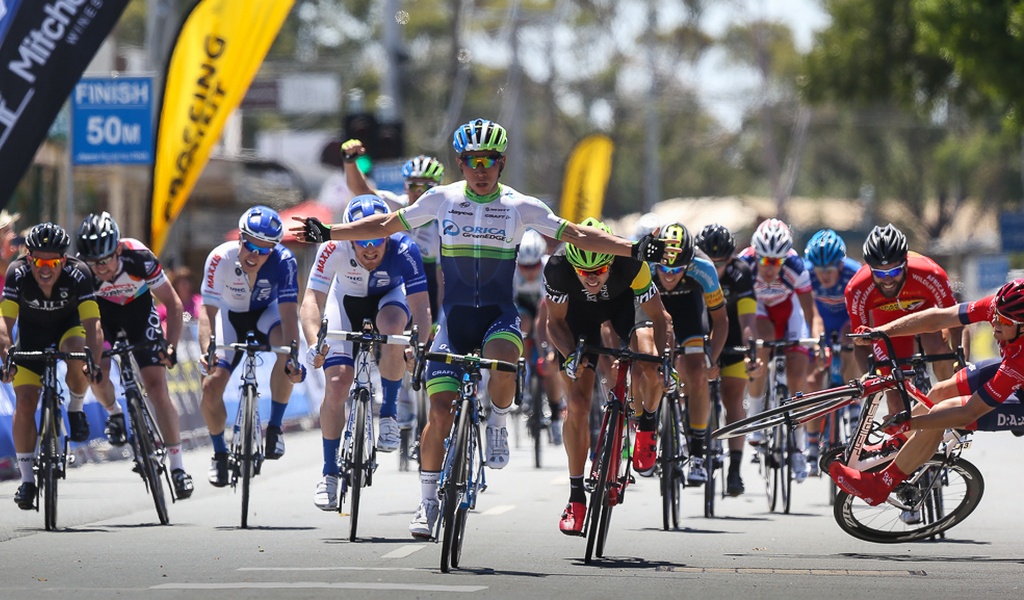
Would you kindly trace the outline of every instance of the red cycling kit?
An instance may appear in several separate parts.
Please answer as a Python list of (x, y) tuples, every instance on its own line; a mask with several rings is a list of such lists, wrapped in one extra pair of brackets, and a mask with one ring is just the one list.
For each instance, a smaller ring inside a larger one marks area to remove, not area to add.
[[(908, 255), (906, 280), (895, 298), (885, 298), (874, 284), (870, 266), (864, 264), (850, 281), (845, 292), (846, 304), (850, 319), (850, 331), (857, 331), (860, 326), (875, 327), (893, 321), (908, 314), (916, 313), (931, 307), (945, 308), (956, 304), (946, 272), (931, 259), (911, 251)], [(898, 358), (906, 358), (914, 354), (913, 336), (899, 336), (892, 339)], [(884, 347), (877, 343), (872, 347), (877, 361), (886, 358)]]

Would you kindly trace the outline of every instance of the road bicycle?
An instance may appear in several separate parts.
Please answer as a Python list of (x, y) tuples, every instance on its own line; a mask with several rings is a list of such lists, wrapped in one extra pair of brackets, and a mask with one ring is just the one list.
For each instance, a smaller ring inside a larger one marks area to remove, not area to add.
[(604, 405), (602, 423), (588, 478), (584, 484), (590, 493), (590, 499), (583, 530), (587, 540), (584, 562), (590, 564), (594, 556), (603, 557), (613, 508), (624, 501), (626, 489), (634, 481), (631, 470), (635, 421), (630, 419), (629, 374), (633, 362), (639, 361), (656, 363), (662, 365), (663, 383), (667, 388), (671, 370), (671, 353), (667, 352), (661, 357), (634, 352), (628, 348), (609, 348), (588, 345), (581, 337), (574, 354), (578, 365), (585, 354), (595, 354), (608, 356), (617, 361), (616, 382), (610, 391)]
[(480, 426), (482, 418), (482, 406), (479, 390), (483, 370), (492, 370), (517, 374), (514, 402), (521, 402), (525, 380), (525, 362), (522, 358), (516, 363), (480, 357), (478, 353), (463, 355), (441, 352), (419, 351), (414, 370), (414, 381), (421, 382), (426, 361), (441, 362), (459, 367), (463, 370), (458, 396), (453, 402), (453, 424), (444, 442), (445, 451), (438, 482), (439, 514), (432, 537), (435, 542), (442, 541), (440, 569), (446, 573), (460, 565), (468, 512), (475, 508), (477, 496), (486, 490), (484, 449), (481, 440)]
[(675, 385), (669, 385), (659, 406), (659, 427), (657, 464), (662, 502), (662, 520), (663, 530), (678, 529), (682, 490), (686, 486), (684, 468), (689, 459), (687, 431), (687, 421), (684, 404), (680, 393), (684, 383), (680, 382)]
[(57, 361), (84, 361), (91, 373), (97, 370), (88, 347), (82, 352), (62, 352), (54, 345), (41, 351), (10, 350), (4, 365), (4, 373), (9, 373), (15, 366), (14, 361), (41, 361), (44, 366), (42, 375), (40, 396), (41, 406), (33, 467), (35, 474), (37, 493), (35, 504), (37, 512), (40, 505), (39, 496), (43, 499), (45, 530), (50, 531), (57, 529), (58, 481), (66, 477), (67, 465), (75, 459), (68, 453), (69, 439), (62, 413), (62, 388), (58, 382)]
[[(971, 444), (965, 432), (948, 430), (939, 451), (905, 481), (894, 489), (885, 503), (873, 507), (842, 491), (838, 492), (833, 509), (834, 518), (845, 532), (862, 540), (880, 543), (896, 543), (920, 540), (938, 535), (965, 519), (977, 508), (984, 491), (984, 480), (976, 467), (960, 455)], [(884, 419), (876, 416), (879, 406), (886, 402), (886, 392), (896, 391), (907, 414), (916, 402), (930, 404), (930, 400), (911, 383), (915, 371), (896, 367), (883, 374), (875, 372), (841, 386), (808, 394), (797, 394), (775, 409), (735, 422), (716, 431), (714, 436), (724, 438), (787, 424), (794, 426), (856, 402), (862, 402), (860, 422), (848, 445), (822, 455), (820, 465), (824, 472), (836, 460), (858, 471), (873, 471), (883, 468), (896, 454), (895, 445), (884, 443), (891, 439), (884, 433), (894, 416)], [(882, 332), (874, 331), (847, 337), (880, 340), (886, 345), (889, 357), (896, 355), (890, 339)], [(890, 366), (893, 361), (883, 361), (879, 366)], [(906, 519), (908, 514), (921, 516), (914, 519)]]
[(147, 349), (160, 344), (146, 343), (129, 344), (123, 331), (116, 338), (111, 349), (104, 351), (101, 355), (105, 358), (117, 357), (119, 365), (119, 375), (127, 404), (130, 434), (129, 442), (133, 452), (134, 470), (140, 474), (153, 501), (161, 524), (166, 525), (169, 521), (164, 484), (173, 489), (166, 463), (165, 445), (148, 406), (138, 378), (132, 354), (136, 349)]
[(360, 509), (361, 489), (372, 485), (373, 475), (378, 465), (376, 461), (376, 438), (373, 419), (373, 399), (376, 393), (371, 376), (377, 350), (381, 344), (412, 345), (415, 349), (417, 333), (415, 327), (411, 336), (399, 335), (386, 335), (375, 332), (370, 318), (363, 321), (362, 330), (357, 332), (328, 330), (328, 320), (323, 318), (317, 338), (315, 348), (322, 347), (326, 338), (337, 338), (353, 343), (353, 386), (347, 403), (348, 417), (339, 459), (338, 513), (342, 513), (346, 494), (352, 498), (349, 510), (350, 524), (349, 541), (356, 541)]
[(248, 528), (251, 479), (259, 474), (264, 460), (262, 428), (258, 407), (259, 394), (256, 370), (258, 366), (258, 352), (269, 352), (289, 356), (292, 365), (299, 366), (297, 341), (292, 341), (290, 346), (274, 346), (258, 342), (255, 331), (248, 331), (244, 342), (236, 342), (224, 345), (217, 345), (215, 337), (211, 336), (207, 352), (207, 363), (212, 369), (216, 362), (216, 349), (232, 350), (244, 353), (243, 366), (238, 406), (228, 458), (231, 488), (236, 491), (240, 481), (241, 485), (241, 528)]
[(713, 431), (718, 428), (722, 418), (721, 379), (708, 380), (710, 410), (708, 424), (705, 430), (705, 451), (704, 462), (707, 475), (707, 479), (704, 485), (704, 517), (709, 518), (715, 517), (715, 508), (716, 496), (723, 498), (727, 497), (726, 479), (723, 475), (725, 452), (722, 442), (712, 436)]
[(552, 420), (547, 413), (549, 404), (544, 384), (542, 369), (552, 367), (542, 364), (535, 345), (531, 343), (530, 359), (526, 377), (527, 381), (523, 409), (526, 415), (527, 428), (532, 444), (535, 468), (542, 468), (542, 455), (545, 441), (550, 440)]

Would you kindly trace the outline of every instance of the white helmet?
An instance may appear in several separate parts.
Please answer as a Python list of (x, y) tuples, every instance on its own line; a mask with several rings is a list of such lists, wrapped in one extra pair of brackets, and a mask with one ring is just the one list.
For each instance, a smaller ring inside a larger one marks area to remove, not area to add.
[(665, 225), (664, 219), (656, 213), (648, 212), (641, 216), (634, 227), (633, 241), (637, 241), (644, 236)]
[(782, 258), (786, 257), (793, 244), (791, 232), (787, 225), (777, 218), (771, 218), (762, 222), (757, 228), (752, 236), (751, 243), (757, 255), (770, 258)]
[(524, 234), (521, 241), (518, 252), (517, 259), (518, 264), (525, 266), (532, 266), (538, 264), (547, 252), (547, 244), (543, 236), (533, 229), (527, 229)]

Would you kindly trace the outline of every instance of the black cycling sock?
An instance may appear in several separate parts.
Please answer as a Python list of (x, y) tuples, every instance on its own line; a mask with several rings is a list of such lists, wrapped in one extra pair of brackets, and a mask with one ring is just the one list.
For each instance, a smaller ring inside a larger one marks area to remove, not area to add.
[(584, 486), (584, 478), (582, 475), (577, 477), (569, 476), (570, 490), (569, 502), (575, 502), (586, 503), (586, 496)]
[(690, 453), (691, 456), (703, 456), (705, 445), (704, 440), (705, 434), (704, 430), (699, 430), (694, 429), (693, 434), (689, 441)]
[(657, 430), (657, 416), (656, 412), (648, 412), (645, 407), (642, 414), (638, 420), (638, 431), (653, 432)]
[(741, 468), (742, 454), (743, 454), (742, 450), (730, 450), (729, 455), (730, 459), (729, 472), (739, 472)]

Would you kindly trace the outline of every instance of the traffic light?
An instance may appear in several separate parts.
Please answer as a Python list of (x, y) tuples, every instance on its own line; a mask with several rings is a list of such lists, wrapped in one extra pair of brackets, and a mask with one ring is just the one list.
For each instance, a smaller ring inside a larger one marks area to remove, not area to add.
[(369, 113), (356, 113), (346, 115), (344, 121), (344, 139), (357, 139), (361, 141), (368, 154), (372, 157), (377, 157), (376, 151), (378, 145), (379, 125), (374, 115)]
[(403, 130), (404, 128), (402, 123), (384, 123), (378, 125), (378, 136), (376, 153), (370, 153), (374, 158), (385, 159), (399, 159), (404, 158), (404, 141)]

